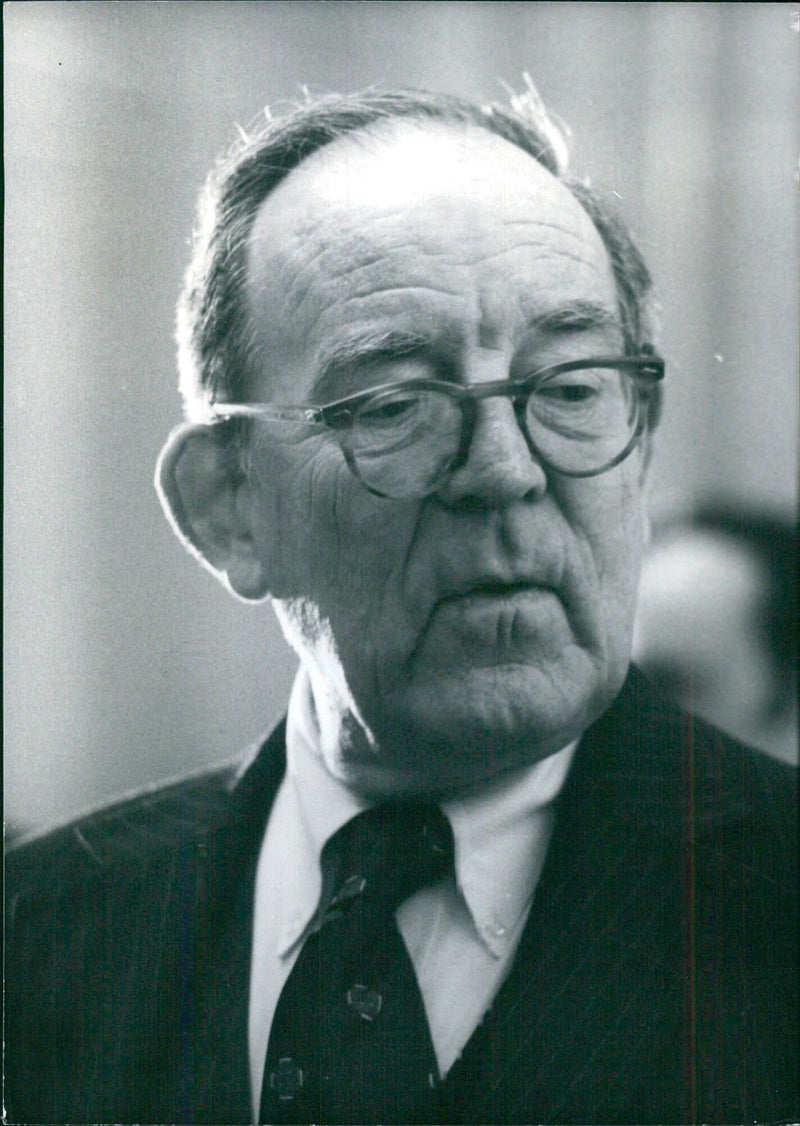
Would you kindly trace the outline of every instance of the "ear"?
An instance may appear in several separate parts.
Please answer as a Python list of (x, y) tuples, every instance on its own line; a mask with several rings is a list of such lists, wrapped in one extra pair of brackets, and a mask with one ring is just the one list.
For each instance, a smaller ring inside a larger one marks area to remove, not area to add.
[(250, 515), (253, 498), (249, 481), (219, 432), (209, 426), (184, 424), (173, 431), (158, 459), (155, 482), (157, 492), (166, 515), (181, 542), (234, 594), (247, 601), (261, 600), (268, 595), (266, 576), (255, 546)]

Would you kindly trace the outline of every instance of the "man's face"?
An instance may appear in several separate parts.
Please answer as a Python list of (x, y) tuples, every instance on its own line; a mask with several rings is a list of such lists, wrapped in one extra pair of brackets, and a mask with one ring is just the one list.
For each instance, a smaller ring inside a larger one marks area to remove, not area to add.
[[(643, 534), (641, 452), (597, 478), (571, 479), (544, 469), (530, 453), (508, 399), (482, 400), (467, 461), (436, 494), (419, 501), (388, 500), (370, 494), (349, 471), (333, 433), (255, 423), (251, 508), (254, 539), (280, 618), (313, 675), (328, 767), (357, 787), (373, 792), (450, 791), (547, 756), (573, 740), (614, 698), (626, 673)], [(483, 131), (396, 123), (373, 134), (344, 138), (316, 153), (288, 176), (262, 207), (251, 234), (248, 295), (260, 361), (252, 401), (323, 403), (378, 384), (413, 378), (440, 378), (469, 384), (518, 377), (559, 361), (622, 353), (615, 283), (601, 237), (572, 195), (534, 160), (511, 144)], [(388, 333), (410, 335), (421, 342), (412, 354), (396, 354)]]

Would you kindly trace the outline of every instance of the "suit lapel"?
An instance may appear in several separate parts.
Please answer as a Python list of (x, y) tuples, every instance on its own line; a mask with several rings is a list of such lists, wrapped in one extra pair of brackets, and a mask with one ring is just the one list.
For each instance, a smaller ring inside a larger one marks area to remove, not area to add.
[(683, 924), (686, 888), (682, 875), (686, 827), (681, 798), (687, 781), (674, 743), (675, 733), (634, 675), (617, 704), (584, 738), (562, 795), (547, 859), (513, 969), (489, 1014), (444, 1085), (450, 1121), (526, 1121), (593, 1122), (685, 1120), (684, 1107), (668, 1103), (682, 1087), (674, 1082), (682, 1067), (680, 1030), (685, 1020), (683, 988), (678, 987), (688, 953)]
[(174, 1120), (198, 1123), (238, 1123), (251, 1121), (248, 1046), (248, 1004), (255, 868), (268, 814), (285, 768), (285, 724), (280, 725), (236, 780), (227, 817), (196, 840), (174, 866), (166, 929), (165, 955), (161, 977), (162, 1012), (159, 1025), (173, 1029), (165, 1052), (152, 1064), (163, 1076), (163, 1089), (174, 1106)]

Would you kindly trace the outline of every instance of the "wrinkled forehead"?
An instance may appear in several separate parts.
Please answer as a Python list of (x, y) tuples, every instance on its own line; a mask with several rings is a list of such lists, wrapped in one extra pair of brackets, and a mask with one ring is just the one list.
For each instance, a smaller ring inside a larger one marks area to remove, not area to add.
[(598, 231), (570, 191), (530, 155), (503, 138), (477, 127), (393, 120), (343, 137), (312, 154), (290, 173), (262, 204), (251, 235), (251, 269), (256, 272), (277, 253), (298, 251), (297, 239), (335, 243), (346, 254), (349, 239), (372, 218), (386, 230), (394, 223), (413, 222), (416, 236), (424, 235), (426, 225), (433, 240), (444, 215), (451, 225), (460, 223), (464, 234), (476, 236), (485, 228), (497, 228), (523, 222), (557, 225), (598, 247), (602, 246)]
[[(280, 332), (284, 343), (289, 323), (320, 329), (327, 314), (338, 315), (348, 297), (359, 301), (367, 314), (372, 293), (380, 292), (381, 309), (390, 312), (394, 286), (398, 308), (415, 316), (448, 298), (482, 290), (506, 305), (528, 282), (532, 294), (563, 285), (605, 292), (613, 306), (615, 293), (609, 260), (599, 233), (573, 194), (530, 155), (502, 138), (474, 126), (392, 121), (340, 139), (317, 151), (288, 175), (262, 205), (252, 230), (249, 249), (249, 301), (261, 338)], [(350, 301), (348, 315), (358, 308)]]

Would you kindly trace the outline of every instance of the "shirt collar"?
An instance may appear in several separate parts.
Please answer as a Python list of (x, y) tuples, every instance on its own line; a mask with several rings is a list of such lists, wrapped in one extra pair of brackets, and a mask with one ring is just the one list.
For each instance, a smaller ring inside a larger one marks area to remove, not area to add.
[[(578, 740), (540, 762), (513, 772), (476, 793), (447, 800), (440, 805), (451, 824), (454, 833), (456, 883), (468, 907), (480, 939), (492, 953), (499, 956), (529, 904), (541, 871), (552, 824), (552, 804), (566, 778)], [(280, 953), (285, 954), (303, 934), (317, 909), (321, 885), (320, 860), (324, 845), (336, 831), (371, 804), (330, 773), (324, 764), (310, 678), (301, 666), (292, 689), (287, 716), (287, 770), (285, 783), (290, 789), (296, 816), (296, 843), (314, 873), (302, 910), (293, 916), (293, 925), (284, 931)]]
[(442, 808), (453, 828), (456, 852), (456, 878), (458, 887), (466, 901), (481, 939), (490, 950), (499, 955), (529, 905), (542, 869), (552, 826), (552, 803), (563, 785), (577, 745), (576, 741), (546, 759), (512, 772), (478, 793), (445, 801)]

